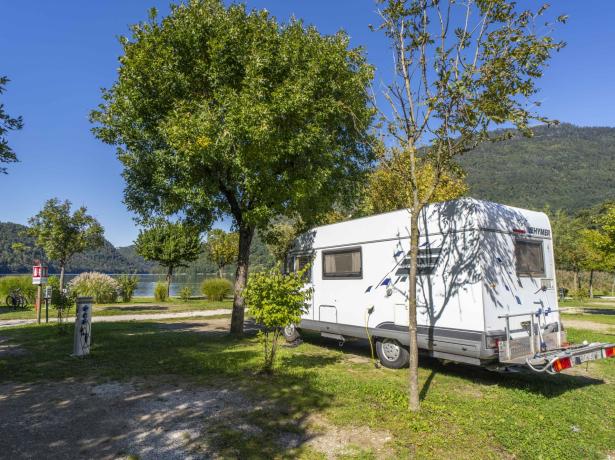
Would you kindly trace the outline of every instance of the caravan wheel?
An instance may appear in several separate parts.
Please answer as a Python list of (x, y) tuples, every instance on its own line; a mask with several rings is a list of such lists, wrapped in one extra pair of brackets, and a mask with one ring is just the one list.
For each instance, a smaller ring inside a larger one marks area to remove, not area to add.
[(283, 335), (286, 341), (290, 343), (295, 341), (296, 340), (300, 337), (300, 335), (296, 328), (294, 324), (291, 324), (282, 329)]
[(409, 359), (409, 354), (406, 348), (404, 347), (395, 340), (391, 339), (382, 339), (377, 341), (376, 346), (376, 351), (381, 364), (385, 367), (395, 369), (399, 369), (408, 365)]

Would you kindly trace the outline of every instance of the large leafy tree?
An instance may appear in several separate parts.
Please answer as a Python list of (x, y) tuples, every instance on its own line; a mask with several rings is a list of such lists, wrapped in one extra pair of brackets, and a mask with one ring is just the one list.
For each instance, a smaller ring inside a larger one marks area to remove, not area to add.
[(237, 232), (230, 232), (228, 233), (220, 229), (215, 229), (208, 232), (208, 237), (205, 246), (205, 251), (209, 259), (214, 262), (218, 270), (218, 276), (223, 279), (224, 273), (224, 268), (236, 261), (238, 253), (238, 243), (239, 241)]
[(95, 218), (87, 214), (87, 209), (82, 206), (71, 213), (71, 202), (67, 200), (61, 203), (56, 197), (47, 201), (42, 210), (28, 221), (30, 226), (25, 232), (34, 237), (36, 245), (44, 250), (49, 259), (57, 262), (60, 268), (60, 290), (64, 285), (64, 279), (65, 267), (69, 262), (73, 255), (104, 245), (103, 228)]
[[(23, 126), (23, 122), (22, 117), (13, 118), (5, 112), (4, 105), (0, 101), (0, 163), (9, 163), (18, 161), (15, 153), (9, 145), (6, 136), (9, 130), (20, 130)], [(9, 80), (6, 76), (0, 76), (0, 96), (5, 92), (5, 87)], [(0, 167), (0, 173), (6, 173), (6, 167)]]
[(132, 27), (132, 36), (121, 38), (123, 52), (117, 82), (103, 93), (104, 102), (92, 114), (95, 135), (104, 141), (118, 146), (118, 155), (124, 166), (125, 202), (145, 220), (153, 215), (179, 213), (205, 230), (219, 217), (230, 214), (239, 237), (231, 333), (243, 332), (244, 301), (241, 293), (247, 281), (251, 241), (256, 229), (265, 229), (272, 218), (280, 216), (300, 216), (308, 223), (316, 220), (336, 202), (342, 202), (356, 190), (361, 176), (372, 159), (367, 132), (374, 117), (367, 88), (373, 72), (360, 49), (349, 49), (349, 37), (342, 32), (326, 37), (296, 19), (282, 25), (265, 11), (249, 11), (242, 5), (224, 6), (220, 0), (193, 0), (173, 7), (169, 16), (159, 21), (153, 11), (149, 20)]
[[(531, 100), (537, 90), (535, 82), (540, 77), (551, 53), (564, 45), (550, 38), (551, 25), (544, 25), (547, 4), (535, 10), (520, 10), (516, 2), (505, 0), (380, 0), (382, 22), (380, 28), (389, 39), (395, 58), (395, 74), (385, 93), (391, 109), (385, 115), (389, 145), (407, 157), (407, 167), (402, 168), (398, 187), (405, 191), (405, 202), (410, 211), (410, 264), (408, 282), (410, 361), (409, 384), (409, 406), (411, 410), (419, 410), (418, 369), (418, 351), (416, 329), (417, 260), (419, 236), (418, 216), (426, 205), (432, 201), (443, 180), (454, 176), (458, 170), (456, 159), (485, 141), (499, 139), (489, 130), (498, 125), (514, 126), (530, 136), (529, 124), (533, 120), (548, 122), (533, 110), (537, 103)], [(429, 171), (429, 183), (423, 183), (421, 173)]]
[(179, 267), (187, 267), (188, 263), (197, 259), (202, 251), (200, 233), (197, 227), (180, 222), (170, 222), (162, 220), (156, 220), (149, 229), (141, 230), (135, 242), (135, 248), (137, 253), (147, 260), (156, 262), (167, 269), (166, 279), (167, 283), (167, 297), (170, 293), (170, 287), (175, 269)]

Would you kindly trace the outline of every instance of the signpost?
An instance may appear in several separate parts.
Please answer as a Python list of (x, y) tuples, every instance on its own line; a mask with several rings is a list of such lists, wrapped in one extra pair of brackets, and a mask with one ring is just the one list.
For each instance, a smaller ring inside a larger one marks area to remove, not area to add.
[(37, 319), (37, 323), (41, 323), (41, 312), (42, 290), (42, 285), (47, 284), (48, 276), (48, 266), (40, 262), (33, 266), (32, 279), (33, 285), (37, 285), (36, 309)]
[(91, 337), (91, 318), (93, 299), (92, 297), (77, 297), (76, 302), (76, 313), (74, 333), (74, 339), (73, 356), (82, 357), (90, 353)]

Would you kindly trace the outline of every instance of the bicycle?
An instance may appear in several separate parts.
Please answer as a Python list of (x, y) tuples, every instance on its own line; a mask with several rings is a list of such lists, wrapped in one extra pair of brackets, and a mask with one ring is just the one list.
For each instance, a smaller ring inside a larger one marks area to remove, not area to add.
[(10, 291), (5, 300), (6, 305), (10, 307), (17, 308), (27, 308), (29, 303), (28, 297), (24, 294), (20, 288), (15, 288)]

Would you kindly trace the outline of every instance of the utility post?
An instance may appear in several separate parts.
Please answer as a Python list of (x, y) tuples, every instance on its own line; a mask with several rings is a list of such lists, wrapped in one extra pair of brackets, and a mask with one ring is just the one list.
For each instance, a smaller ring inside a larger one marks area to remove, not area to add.
[(33, 285), (37, 285), (37, 294), (35, 308), (36, 308), (37, 322), (39, 325), (41, 322), (41, 318), (42, 296), (43, 298), (42, 291), (43, 285), (47, 283), (48, 275), (48, 266), (41, 261), (36, 261), (33, 267), (32, 277), (32, 281)]

